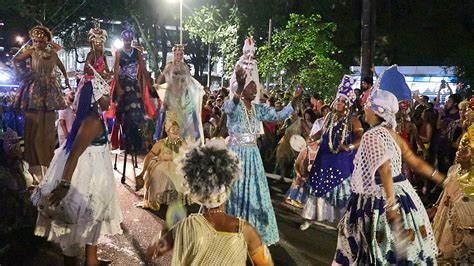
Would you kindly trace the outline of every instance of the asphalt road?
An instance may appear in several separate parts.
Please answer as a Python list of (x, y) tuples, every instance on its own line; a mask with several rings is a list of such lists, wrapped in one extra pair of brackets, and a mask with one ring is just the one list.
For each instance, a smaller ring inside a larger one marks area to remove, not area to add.
[[(161, 231), (166, 209), (154, 212), (135, 207), (136, 203), (140, 202), (143, 196), (143, 191), (134, 192), (134, 174), (140, 173), (140, 168), (134, 169), (130, 161), (126, 172), (126, 185), (120, 184), (123, 157), (119, 155), (116, 172), (117, 189), (124, 218), (122, 226), (124, 234), (113, 236), (103, 236), (99, 241), (99, 257), (113, 261), (113, 265), (166, 265), (171, 256), (163, 258), (157, 262), (151, 263), (146, 260), (145, 253), (146, 248), (156, 234)], [(273, 204), (276, 213), (280, 236), (280, 242), (276, 245), (269, 247), (276, 265), (330, 265), (334, 254), (337, 232), (333, 225), (317, 224), (311, 226), (307, 231), (300, 231), (299, 226), (302, 220), (298, 214), (300, 210), (283, 203), (283, 195), (290, 185), (287, 181), (281, 181), (269, 178), (269, 184), (271, 191)], [(29, 255), (18, 259), (12, 258), (12, 265), (62, 265), (62, 258), (59, 248), (41, 239), (33, 239), (32, 249), (25, 250)], [(187, 212), (194, 212), (198, 211), (198, 206), (191, 206)], [(141, 155), (138, 159), (138, 166), (140, 166), (143, 158)]]

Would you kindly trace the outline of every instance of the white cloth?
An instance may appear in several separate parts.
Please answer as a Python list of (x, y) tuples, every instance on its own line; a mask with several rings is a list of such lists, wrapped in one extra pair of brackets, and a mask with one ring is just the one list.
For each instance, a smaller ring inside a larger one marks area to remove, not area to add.
[(399, 106), (398, 101), (395, 95), (387, 91), (379, 89), (377, 90), (372, 90), (372, 91), (368, 99), (371, 105), (371, 108), (377, 115), (385, 120), (384, 124), (388, 124), (391, 128), (395, 129), (397, 124), (396, 123), (396, 114), (399, 110)]
[[(87, 244), (97, 244), (98, 237), (103, 234), (112, 235), (121, 233), (120, 224), (122, 220), (122, 215), (118, 201), (115, 180), (108, 145), (89, 146), (79, 158), (77, 165), (72, 177), (71, 186), (68, 193), (62, 201), (63, 205), (74, 224), (66, 224), (61, 221), (38, 215), (35, 231), (35, 235), (49, 238), (48, 240), (59, 244), (65, 255), (72, 256), (77, 256)], [(34, 203), (43, 196), (48, 196), (61, 180), (63, 172), (68, 156), (62, 145), (56, 152), (45, 177), (42, 181), (32, 197)]]
[(360, 145), (354, 160), (354, 166), (355, 166), (352, 177), (352, 191), (359, 194), (365, 194), (373, 196), (382, 197), (383, 189), (380, 189), (380, 186), (375, 183), (375, 175), (376, 171), (382, 164), (388, 160), (390, 160), (392, 176), (395, 177), (401, 174), (402, 163), (401, 152), (400, 148), (387, 129), (382, 126), (378, 126), (365, 132), (362, 137)]
[[(73, 108), (68, 107), (68, 108), (62, 110), (58, 110), (58, 121), (64, 120), (66, 124), (67, 131), (70, 132), (75, 118), (75, 115), (72, 109)], [(60, 146), (63, 144), (67, 137), (67, 135), (59, 123), (57, 127), (58, 137)]]
[(311, 136), (312, 136), (317, 133), (323, 128), (324, 124), (324, 119), (325, 121), (324, 117), (317, 119), (314, 123), (311, 130), (310, 135)]

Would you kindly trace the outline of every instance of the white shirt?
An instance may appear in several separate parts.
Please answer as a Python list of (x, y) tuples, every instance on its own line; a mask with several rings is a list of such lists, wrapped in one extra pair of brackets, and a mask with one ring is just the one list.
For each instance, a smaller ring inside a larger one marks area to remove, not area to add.
[[(75, 115), (72, 109), (73, 108), (68, 107), (68, 108), (61, 110), (58, 111), (58, 121), (64, 120), (66, 123), (66, 127), (69, 133), (71, 131), (72, 125), (75, 118)], [(67, 136), (66, 132), (64, 132), (62, 127), (58, 123), (58, 138), (61, 139), (65, 139)]]

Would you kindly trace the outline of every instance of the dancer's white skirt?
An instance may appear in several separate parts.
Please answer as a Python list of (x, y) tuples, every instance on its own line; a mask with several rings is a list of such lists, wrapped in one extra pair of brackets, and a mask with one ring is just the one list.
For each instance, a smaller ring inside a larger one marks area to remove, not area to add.
[[(68, 193), (62, 201), (61, 206), (67, 214), (68, 220), (46, 215), (40, 211), (38, 215), (35, 232), (36, 235), (46, 237), (51, 241), (59, 244), (66, 256), (77, 256), (85, 244), (96, 245), (100, 235), (106, 234), (111, 235), (122, 233), (120, 225), (122, 216), (117, 196), (117, 190), (108, 145), (101, 146), (89, 146), (80, 157), (71, 181), (71, 186)], [(45, 177), (32, 197), (33, 202), (48, 196), (61, 180), (67, 157), (68, 157), (62, 145), (56, 152)]]

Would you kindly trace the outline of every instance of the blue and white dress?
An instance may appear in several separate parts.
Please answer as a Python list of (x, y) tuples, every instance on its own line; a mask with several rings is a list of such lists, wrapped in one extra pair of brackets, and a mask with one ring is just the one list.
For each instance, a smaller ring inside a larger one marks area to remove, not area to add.
[[(349, 200), (351, 191), (350, 189), (351, 183), (350, 177), (354, 168), (353, 161), (356, 151), (340, 151), (337, 153), (332, 153), (329, 147), (329, 138), (330, 130), (325, 129), (319, 149), (309, 175), (310, 195), (301, 214), (304, 219), (315, 221), (322, 221), (337, 222), (342, 216)], [(346, 136), (341, 136), (343, 131), (342, 128), (344, 123), (347, 123), (346, 118), (336, 123), (332, 131), (334, 147), (338, 146), (343, 137), (345, 145), (350, 144), (355, 140), (355, 134), (349, 130)]]
[[(422, 203), (416, 192), (405, 176), (401, 174), (402, 166), (401, 151), (398, 145), (387, 129), (380, 125), (371, 129), (364, 134), (357, 154), (354, 160), (355, 167), (352, 177), (352, 194), (346, 211), (338, 226), (339, 231), (337, 247), (333, 265), (389, 265), (393, 264), (410, 265), (432, 265), (436, 263), (437, 248), (434, 239), (430, 222)], [(386, 216), (385, 207), (386, 196), (380, 178), (376, 174), (377, 169), (386, 161), (390, 161), (391, 170), (393, 178), (395, 199), (399, 203), (405, 231), (410, 237), (406, 246), (397, 245), (400, 241), (392, 230)]]
[(260, 130), (260, 121), (280, 121), (285, 119), (294, 111), (290, 104), (278, 113), (274, 108), (259, 104), (252, 104), (252, 110), (249, 115), (244, 104), (241, 100), (236, 106), (232, 99), (225, 102), (223, 106), (223, 110), (227, 115), (227, 126), (229, 134), (229, 149), (236, 153), (242, 161), (242, 177), (236, 181), (233, 188), (226, 207), (228, 213), (248, 221), (259, 233), (263, 242), (267, 245), (274, 244), (279, 241), (279, 237), (277, 225), (264, 168), (257, 144), (257, 135)]

